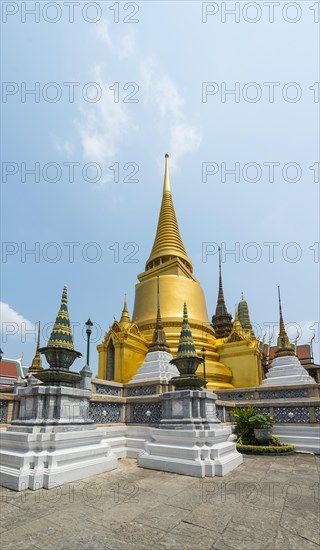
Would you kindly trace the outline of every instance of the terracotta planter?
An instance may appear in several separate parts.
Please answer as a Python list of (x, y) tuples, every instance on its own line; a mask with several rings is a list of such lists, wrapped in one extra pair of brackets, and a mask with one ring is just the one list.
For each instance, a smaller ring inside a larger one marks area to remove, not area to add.
[(254, 435), (257, 440), (258, 441), (262, 444), (264, 445), (268, 445), (270, 443), (272, 436), (272, 428), (261, 428), (259, 429), (255, 428), (254, 431)]

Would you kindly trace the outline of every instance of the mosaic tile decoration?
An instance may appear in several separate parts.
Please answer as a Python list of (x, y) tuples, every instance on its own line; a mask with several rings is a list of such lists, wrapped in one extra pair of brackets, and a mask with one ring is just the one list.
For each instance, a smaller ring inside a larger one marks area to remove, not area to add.
[(309, 423), (310, 421), (308, 407), (274, 407), (274, 420), (278, 423)]
[(0, 423), (6, 423), (7, 421), (8, 405), (8, 401), (2, 400), (0, 400)]
[(156, 393), (156, 385), (148, 385), (144, 386), (139, 386), (128, 388), (127, 389), (127, 396), (136, 396), (151, 395), (155, 395)]
[(264, 391), (259, 392), (259, 395), (260, 399), (267, 399), (288, 398), (297, 398), (308, 397), (308, 390), (306, 389), (286, 389), (286, 390)]
[(256, 411), (261, 414), (270, 414), (270, 409), (267, 407), (255, 407)]
[(255, 398), (253, 392), (238, 392), (240, 393), (224, 394), (218, 393), (218, 398), (223, 401), (227, 401), (228, 400), (232, 401), (247, 400), (251, 400)]
[[(132, 403), (131, 406), (131, 412), (130, 419), (131, 417), (131, 422), (136, 423), (159, 423), (161, 419), (161, 415), (162, 411), (161, 403)], [(150, 412), (150, 414), (147, 413)]]
[(121, 389), (116, 387), (103, 385), (101, 384), (94, 384), (94, 392), (97, 394), (105, 395), (120, 396), (121, 394)]
[(89, 405), (89, 418), (93, 420), (96, 423), (114, 423), (121, 422), (121, 418), (122, 404), (114, 403), (90, 402)]

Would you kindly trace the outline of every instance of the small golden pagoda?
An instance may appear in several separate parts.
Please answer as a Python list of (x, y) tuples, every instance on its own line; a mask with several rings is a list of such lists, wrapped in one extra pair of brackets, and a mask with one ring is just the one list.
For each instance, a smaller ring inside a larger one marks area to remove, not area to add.
[(141, 334), (137, 325), (131, 322), (129, 313), (127, 307), (126, 296), (120, 320), (120, 321), (115, 320), (109, 330), (105, 335), (104, 342), (97, 346), (99, 357), (98, 377), (105, 380), (113, 380), (119, 382), (125, 383), (129, 382), (140, 366), (143, 362), (148, 349), (148, 343)]
[(28, 370), (28, 374), (35, 374), (43, 370), (42, 361), (39, 350), (40, 348), (40, 320), (38, 323), (38, 330), (37, 343), (36, 352), (31, 365)]

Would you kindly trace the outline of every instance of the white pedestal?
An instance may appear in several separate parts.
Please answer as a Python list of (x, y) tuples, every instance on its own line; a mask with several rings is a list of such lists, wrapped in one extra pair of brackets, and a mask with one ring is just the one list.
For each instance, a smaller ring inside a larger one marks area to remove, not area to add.
[(299, 360), (296, 356), (285, 356), (276, 358), (271, 362), (271, 367), (261, 385), (262, 387), (299, 384), (314, 384), (314, 379), (310, 376), (308, 374), (306, 370), (301, 364)]
[(163, 351), (155, 351), (153, 352), (148, 352), (143, 363), (138, 370), (129, 383), (153, 381), (159, 381), (168, 382), (173, 377), (179, 376), (179, 372), (175, 365), (169, 363), (173, 357), (170, 353)]
[(295, 451), (306, 452), (317, 454), (320, 454), (320, 426), (296, 425), (289, 425), (286, 424), (274, 426), (273, 431), (274, 435), (280, 438), (281, 443), (292, 444), (295, 446)]
[(106, 428), (82, 427), (78, 429), (69, 427), (37, 426), (30, 427), (18, 426), (13, 426), (0, 432), (1, 442), (0, 465), (0, 482), (2, 486), (19, 491), (29, 489), (36, 490), (42, 488), (49, 489), (62, 484), (81, 479), (117, 468), (117, 459), (106, 440)]
[(224, 476), (243, 462), (243, 456), (237, 452), (235, 443), (229, 440), (231, 433), (231, 427), (221, 424), (216, 415), (215, 402), (217, 395), (206, 390), (181, 390), (174, 392), (168, 392), (161, 395), (162, 407), (162, 419), (159, 428), (150, 428), (150, 436), (144, 444), (144, 451), (138, 458), (138, 464), (143, 467), (197, 477), (203, 477)]
[(218, 426), (208, 430), (182, 430), (150, 429), (151, 438), (145, 442), (145, 450), (138, 458), (138, 463), (141, 467), (197, 477), (205, 477), (224, 476), (243, 462), (243, 456), (237, 452), (235, 443), (228, 441), (232, 428), (228, 426)]

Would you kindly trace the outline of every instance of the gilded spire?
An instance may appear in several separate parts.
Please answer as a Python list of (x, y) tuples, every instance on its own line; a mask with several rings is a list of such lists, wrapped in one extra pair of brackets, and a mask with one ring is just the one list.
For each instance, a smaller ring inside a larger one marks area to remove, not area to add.
[(160, 351), (165, 351), (170, 353), (170, 349), (167, 343), (165, 333), (163, 327), (160, 309), (160, 300), (159, 281), (159, 277), (157, 277), (157, 310), (156, 325), (154, 330), (152, 342), (149, 345), (149, 352)]
[(248, 336), (244, 331), (242, 326), (239, 320), (237, 308), (236, 303), (235, 306), (235, 315), (234, 320), (232, 326), (231, 332), (228, 338), (227, 342), (236, 342), (240, 341), (245, 340), (249, 337)]
[(280, 287), (278, 285), (279, 314), (280, 318), (279, 327), (279, 335), (277, 341), (277, 348), (275, 352), (275, 357), (290, 356), (296, 355), (287, 335), (283, 319), (282, 310), (280, 291)]
[(212, 325), (215, 331), (217, 338), (224, 338), (229, 336), (231, 332), (232, 326), (232, 317), (230, 313), (228, 313), (225, 303), (224, 297), (222, 280), (221, 259), (221, 250), (219, 246), (219, 286), (217, 304), (215, 314), (212, 318)]
[(69, 317), (67, 299), (67, 288), (68, 287), (64, 286), (62, 296), (60, 308), (50, 337), (47, 346), (48, 348), (52, 347), (56, 347), (65, 348), (70, 350), (74, 350), (74, 347), (72, 334)]
[(241, 292), (241, 299), (238, 305), (238, 314), (239, 320), (243, 329), (251, 334), (249, 335), (253, 338), (255, 338), (255, 336), (251, 322), (250, 317), (247, 301), (244, 298), (243, 292)]
[(146, 264), (146, 270), (150, 269), (161, 262), (164, 262), (177, 257), (185, 264), (188, 269), (192, 272), (192, 265), (184, 247), (181, 237), (175, 212), (172, 197), (169, 173), (169, 155), (165, 154), (165, 170), (163, 192), (162, 202), (159, 217), (156, 235), (150, 256)]
[(38, 323), (38, 330), (37, 343), (36, 352), (32, 362), (32, 364), (28, 370), (29, 373), (36, 373), (42, 370), (43, 370), (42, 363), (42, 359), (41, 359), (39, 350), (40, 348), (40, 320)]
[(184, 302), (183, 315), (183, 319), (178, 348), (176, 358), (189, 357), (197, 357), (196, 349), (194, 343), (192, 334), (188, 319), (188, 315), (187, 306)]
[(124, 304), (122, 312), (121, 317), (119, 324), (124, 324), (131, 323), (131, 322), (127, 306), (126, 293), (124, 299)]

